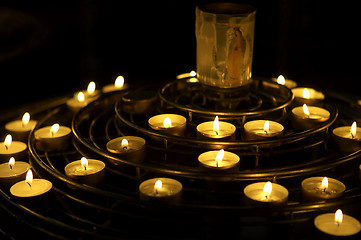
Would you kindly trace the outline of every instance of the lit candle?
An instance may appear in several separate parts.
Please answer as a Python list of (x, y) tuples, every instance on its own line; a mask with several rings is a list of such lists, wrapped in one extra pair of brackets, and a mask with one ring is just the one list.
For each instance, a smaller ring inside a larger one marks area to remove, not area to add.
[(180, 74), (175, 78), (178, 79), (189, 78), (193, 78), (197, 76), (195, 75), (197, 75), (195, 71), (192, 70), (191, 72), (187, 73)]
[(288, 79), (284, 79), (286, 78), (282, 75), (279, 75), (278, 78), (273, 78), (271, 79), (279, 84), (284, 85), (288, 88), (293, 88), (297, 87), (297, 83), (295, 81)]
[(70, 163), (66, 165), (64, 171), (65, 171), (65, 175), (74, 180), (77, 181), (81, 182), (81, 183), (93, 186), (100, 186), (104, 184), (105, 182), (105, 163), (99, 160), (92, 159), (88, 159), (82, 156), (81, 160), (77, 160)]
[(118, 76), (115, 81), (114, 84), (104, 86), (102, 89), (102, 92), (106, 93), (116, 91), (120, 91), (124, 90), (128, 88), (128, 85), (126, 84), (123, 76)]
[(182, 191), (183, 185), (178, 181), (173, 179), (167, 178), (152, 178), (154, 179), (149, 179), (141, 183), (139, 186), (140, 199), (143, 201), (159, 201), (169, 203), (169, 204), (174, 203), (180, 203), (182, 196)]
[(9, 187), (25, 178), (27, 170), (31, 168), (30, 164), (27, 163), (22, 161), (15, 161), (15, 157), (11, 157), (9, 161), (9, 162), (1, 164), (0, 167), (0, 185), (3, 186)]
[(212, 151), (208, 151), (203, 153), (198, 156), (198, 160), (202, 166), (206, 167), (207, 168), (218, 170), (223, 170), (232, 168), (236, 166), (240, 159), (239, 156), (233, 153), (221, 149), (219, 152), (218, 150)]
[(356, 219), (350, 216), (346, 215), (341, 212), (343, 211), (339, 209), (334, 213), (336, 214), (330, 213), (322, 214), (316, 217), (314, 221), (314, 224), (317, 229), (326, 234), (334, 236), (351, 236), (356, 234), (361, 231), (361, 226), (360, 222)]
[(5, 138), (4, 142), (1, 142), (0, 145), (0, 160), (1, 162), (8, 161), (10, 157), (14, 157), (17, 159), (22, 159), (26, 158), (27, 154), (27, 146), (25, 143), (18, 141), (12, 141), (12, 137), (9, 133)]
[(352, 127), (346, 126), (336, 128), (332, 131), (333, 135), (332, 134), (333, 140), (333, 141), (338, 148), (340, 150), (346, 152), (354, 152), (361, 149), (361, 128), (357, 127), (357, 126), (356, 122), (352, 122), (354, 123), (350, 126)]
[(317, 127), (318, 126), (328, 120), (330, 116), (330, 112), (326, 109), (314, 106), (307, 106), (305, 103), (303, 106), (299, 106), (292, 109), (292, 115), (291, 119), (292, 127), (297, 130), (306, 130)]
[(81, 91), (79, 92), (78, 92), (77, 96), (72, 98), (68, 99), (66, 103), (69, 109), (74, 112), (78, 112), (81, 108), (85, 107), (89, 102), (89, 99), (86, 100), (85, 97), (84, 93)]
[(71, 129), (65, 126), (61, 126), (58, 124), (54, 124), (51, 126), (49, 126), (41, 128), (35, 131), (34, 135), (35, 139), (35, 145), (38, 150), (43, 151), (61, 151), (67, 149), (71, 143)]
[(293, 92), (295, 98), (294, 100), (296, 104), (303, 104), (312, 105), (316, 105), (320, 103), (324, 100), (325, 97), (323, 93), (311, 88), (293, 88), (292, 90), (292, 94)]
[(218, 116), (216, 116), (214, 120), (215, 121), (210, 121), (202, 123), (197, 126), (197, 136), (199, 137), (203, 137), (217, 139), (231, 137), (229, 138), (234, 139), (235, 135), (234, 135), (236, 128), (233, 124), (227, 122), (221, 121), (218, 120)]
[[(106, 147), (108, 151), (117, 154), (122, 159), (139, 162), (144, 160), (146, 149), (146, 142), (143, 138), (135, 136), (125, 136), (123, 137), (119, 137), (111, 140), (107, 143)], [(108, 159), (115, 164), (119, 164), (119, 162), (113, 159)]]
[(17, 120), (13, 121), (10, 122), (5, 125), (5, 129), (11, 134), (14, 140), (18, 140), (20, 141), (27, 142), (30, 131), (34, 128), (38, 121), (34, 120), (30, 120), (30, 115), (27, 111), (23, 116), (21, 120)]
[(247, 185), (244, 189), (244, 193), (247, 198), (257, 203), (275, 205), (282, 205), (287, 203), (288, 196), (289, 194), (288, 190), (284, 187), (278, 184), (269, 182), (258, 182), (251, 184)]
[(251, 121), (244, 124), (244, 130), (246, 139), (251, 140), (263, 139), (281, 136), (283, 133), (284, 128), (282, 124), (279, 123), (274, 121), (264, 120), (253, 120), (255, 121)]
[(324, 177), (311, 177), (302, 181), (301, 185), (302, 187), (302, 192), (303, 200), (306, 201), (317, 201), (331, 199), (335, 199), (343, 196), (344, 193), (346, 188), (344, 184), (336, 179)]
[[(100, 90), (98, 90), (96, 89), (96, 85), (94, 81), (91, 81), (88, 85), (87, 89), (85, 90), (80, 91), (83, 92), (84, 96), (84, 101), (88, 103), (92, 101), (97, 99), (98, 98), (100, 94)], [(79, 92), (75, 92), (73, 98), (77, 100)]]
[(180, 136), (185, 134), (186, 128), (186, 118), (180, 115), (174, 114), (161, 114), (151, 117), (148, 121), (148, 123), (151, 128), (156, 130), (164, 134), (176, 135)]
[(26, 198), (35, 197), (46, 194), (50, 191), (52, 187), (52, 183), (49, 181), (45, 179), (33, 179), (33, 175), (31, 170), (29, 168), (26, 175), (26, 179), (15, 184), (10, 188), (10, 193), (14, 196), (21, 198)]

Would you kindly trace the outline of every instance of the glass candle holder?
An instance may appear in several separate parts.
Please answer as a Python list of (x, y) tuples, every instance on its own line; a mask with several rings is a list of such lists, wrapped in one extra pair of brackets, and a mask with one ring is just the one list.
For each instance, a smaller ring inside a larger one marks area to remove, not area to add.
[(197, 51), (197, 77), (201, 84), (219, 88), (234, 88), (243, 86), (249, 83), (251, 75), (253, 51), (255, 16), (256, 10), (253, 6), (237, 3), (209, 3), (200, 5), (196, 9), (196, 29)]

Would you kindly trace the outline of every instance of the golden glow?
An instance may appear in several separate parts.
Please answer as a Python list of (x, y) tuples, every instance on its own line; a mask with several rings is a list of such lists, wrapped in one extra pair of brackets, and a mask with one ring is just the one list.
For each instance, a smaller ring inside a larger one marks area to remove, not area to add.
[(219, 133), (219, 123), (218, 116), (216, 116), (213, 124), (213, 130), (216, 134), (217, 136)]
[(269, 121), (267, 120), (264, 124), (264, 131), (267, 135), (269, 131)]
[(31, 187), (31, 185), (33, 181), (33, 174), (31, 169), (30, 168), (27, 172), (25, 182), (26, 183)]
[(118, 76), (115, 81), (114, 85), (116, 88), (120, 88), (124, 86), (124, 77), (122, 76)]
[(127, 139), (123, 139), (121, 143), (122, 150), (123, 149), (127, 149), (128, 145), (128, 140)]
[(308, 89), (306, 88), (304, 88), (303, 91), (303, 98), (308, 99), (310, 98), (310, 94)]
[(351, 127), (350, 132), (352, 138), (355, 138), (356, 136), (357, 130), (357, 126), (356, 121), (354, 121)]
[(220, 162), (222, 162), (222, 161), (224, 157), (224, 151), (222, 148), (217, 154), (215, 159), (215, 163), (216, 167), (218, 167)]
[(341, 209), (338, 209), (335, 213), (335, 222), (338, 226), (342, 223), (343, 219), (343, 214)]
[(30, 115), (27, 111), (26, 114), (25, 112), (22, 118), (22, 125), (23, 127), (27, 125), (29, 123), (30, 119)]
[(78, 100), (78, 102), (84, 102), (85, 97), (83, 92), (80, 91), (78, 94), (77, 98)]
[(190, 73), (191, 78), (192, 77), (195, 77), (196, 75), (196, 73), (193, 69)]
[(328, 178), (326, 177), (324, 177), (322, 181), (321, 189), (324, 191), (326, 191), (328, 187)]
[(162, 186), (162, 181), (161, 180), (157, 180), (154, 185), (154, 190), (155, 194), (159, 193), (157, 192), (161, 190)]
[(168, 117), (167, 116), (164, 120), (163, 124), (165, 128), (170, 128), (171, 126), (171, 119)]
[(12, 136), (9, 134), (8, 134), (5, 139), (4, 142), (5, 149), (6, 149), (10, 148), (12, 141)]
[(264, 191), (265, 197), (266, 198), (268, 199), (272, 191), (272, 184), (269, 180), (264, 186), (263, 193)]
[(308, 117), (310, 116), (310, 113), (308, 108), (306, 104), (303, 104), (303, 110), (304, 114)]
[(85, 170), (86, 170), (88, 166), (88, 162), (87, 158), (83, 157), (81, 159), (81, 164), (84, 169)]
[(94, 83), (93, 81), (89, 83), (87, 88), (87, 92), (89, 95), (93, 95), (95, 91), (96, 87), (95, 81)]
[(54, 136), (58, 131), (60, 127), (59, 124), (56, 123), (55, 125), (54, 123), (50, 129), (50, 132), (51, 136)]
[(277, 79), (277, 83), (283, 85), (285, 85), (285, 79), (283, 75), (279, 75), (279, 77)]
[(8, 164), (10, 169), (11, 170), (15, 164), (15, 158), (13, 157), (11, 157)]

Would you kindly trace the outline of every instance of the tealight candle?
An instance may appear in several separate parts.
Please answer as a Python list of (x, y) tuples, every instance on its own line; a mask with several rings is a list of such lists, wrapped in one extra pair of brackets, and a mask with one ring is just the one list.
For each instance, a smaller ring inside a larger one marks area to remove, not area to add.
[(356, 219), (350, 216), (346, 215), (341, 212), (343, 211), (339, 209), (334, 213), (336, 214), (330, 213), (322, 214), (318, 216), (315, 218), (314, 223), (315, 227), (322, 232), (333, 236), (351, 236), (356, 234), (360, 232), (361, 228), (361, 226), (360, 222)]
[(148, 121), (148, 123), (151, 128), (156, 130), (164, 134), (176, 135), (180, 136), (185, 134), (186, 128), (186, 118), (180, 115), (174, 114), (161, 114), (151, 117)]
[(81, 92), (78, 92), (77, 96), (72, 98), (68, 99), (66, 103), (69, 109), (74, 112), (78, 112), (81, 108), (85, 107), (89, 102), (89, 98), (88, 100), (85, 100), (85, 96), (83, 92), (79, 91)]
[(11, 157), (9, 161), (9, 162), (1, 164), (0, 167), (0, 182), (1, 186), (4, 186), (9, 187), (25, 178), (27, 171), (31, 168), (30, 164), (27, 163), (22, 161), (15, 161), (15, 157)]
[[(87, 91), (83, 90), (80, 92), (83, 92), (84, 96), (84, 101), (89, 102), (95, 100), (99, 97), (101, 91), (96, 89), (96, 85), (94, 81), (92, 81), (88, 84)], [(73, 98), (77, 100), (79, 92), (75, 92)]]
[(100, 186), (104, 184), (105, 180), (105, 163), (99, 160), (91, 159), (87, 159), (84, 157), (80, 159), (82, 160), (77, 160), (70, 163), (66, 165), (64, 170), (66, 176), (82, 183), (93, 186)]
[(35, 145), (38, 150), (43, 151), (60, 151), (64, 150), (68, 148), (71, 142), (71, 129), (65, 126), (61, 126), (58, 124), (54, 124), (54, 125), (41, 128), (35, 131), (34, 135), (35, 139)]
[(26, 179), (15, 184), (10, 188), (10, 193), (14, 196), (21, 198), (26, 198), (35, 197), (43, 195), (47, 193), (51, 190), (52, 186), (51, 182), (45, 179), (33, 179), (33, 175), (31, 170), (28, 170), (26, 175)]
[(247, 185), (244, 189), (244, 193), (247, 198), (257, 203), (275, 205), (282, 205), (287, 203), (288, 196), (289, 194), (288, 190), (284, 187), (278, 184), (269, 182), (258, 182), (251, 184)]
[(284, 129), (283, 125), (279, 123), (274, 121), (264, 120), (253, 120), (255, 121), (251, 121), (244, 124), (244, 130), (246, 139), (251, 140), (264, 139), (268, 138), (277, 137), (283, 134)]
[(152, 178), (154, 179), (149, 179), (141, 183), (139, 186), (140, 199), (143, 201), (156, 201), (165, 202), (170, 204), (179, 203), (182, 197), (182, 191), (183, 185), (178, 181), (173, 179), (167, 178)]
[(336, 179), (324, 177), (311, 177), (302, 181), (301, 185), (302, 187), (302, 192), (303, 200), (308, 201), (317, 201), (331, 199), (335, 199), (343, 196), (344, 193), (346, 188), (344, 184)]
[(346, 152), (353, 152), (357, 151), (361, 149), (361, 128), (357, 127), (356, 121), (355, 123), (354, 121), (351, 127), (347, 126), (340, 127), (336, 128), (332, 131), (333, 135), (332, 135), (334, 143), (335, 143), (339, 150)]
[(30, 131), (36, 126), (37, 122), (36, 120), (30, 120), (30, 115), (27, 111), (23, 116), (21, 120), (17, 120), (13, 121), (10, 122), (5, 125), (5, 129), (11, 134), (14, 140), (18, 140), (20, 141), (27, 142)]
[(297, 83), (295, 81), (288, 79), (284, 79), (286, 78), (282, 75), (278, 75), (280, 76), (277, 78), (272, 78), (273, 81), (277, 82), (277, 83), (285, 86), (290, 89), (297, 87)]
[(125, 84), (124, 77), (122, 76), (118, 76), (115, 81), (114, 84), (110, 85), (107, 85), (102, 88), (102, 92), (105, 93), (116, 91), (119, 91), (124, 90), (128, 88), (128, 86), (129, 85)]
[(292, 109), (292, 115), (291, 120), (292, 126), (294, 129), (301, 130), (306, 130), (317, 127), (318, 126), (329, 119), (330, 115), (330, 112), (326, 109), (314, 106), (308, 106), (305, 104), (302, 106), (296, 107)]
[(311, 88), (293, 88), (292, 90), (292, 94), (293, 92), (295, 98), (294, 100), (296, 104), (303, 104), (312, 105), (316, 105), (324, 100), (325, 97), (323, 93)]
[(195, 77), (197, 75), (195, 71), (192, 70), (191, 72), (187, 73), (179, 74), (176, 78), (176, 79), (191, 78)]
[(22, 159), (26, 157), (27, 153), (27, 146), (25, 143), (18, 141), (12, 141), (12, 136), (9, 134), (8, 134), (3, 142), (0, 143), (0, 160), (1, 162), (8, 161), (11, 156), (15, 157), (17, 159)]
[(236, 128), (233, 124), (227, 122), (221, 121), (218, 120), (218, 116), (216, 116), (214, 121), (210, 121), (202, 123), (197, 126), (197, 136), (199, 137), (203, 137), (216, 139), (225, 138), (230, 137), (228, 138), (234, 139), (235, 135), (234, 135)]
[(202, 166), (206, 167), (206, 168), (218, 170), (223, 170), (232, 168), (236, 166), (240, 159), (239, 156), (233, 153), (221, 149), (220, 151), (214, 150), (216, 151), (208, 151), (203, 153), (198, 156), (198, 160)]
[(158, 100), (158, 95), (156, 91), (144, 90), (139, 90), (135, 91), (131, 91), (121, 96), (121, 107), (123, 111), (128, 113), (135, 114), (142, 114), (147, 113), (153, 111), (155, 107)]
[[(146, 142), (143, 138), (135, 136), (125, 136), (123, 137), (119, 137), (111, 140), (107, 143), (106, 147), (108, 151), (116, 154), (120, 156), (121, 158), (132, 161), (136, 161), (138, 162), (144, 160), (146, 149)], [(114, 164), (118, 163), (114, 160), (110, 159)]]

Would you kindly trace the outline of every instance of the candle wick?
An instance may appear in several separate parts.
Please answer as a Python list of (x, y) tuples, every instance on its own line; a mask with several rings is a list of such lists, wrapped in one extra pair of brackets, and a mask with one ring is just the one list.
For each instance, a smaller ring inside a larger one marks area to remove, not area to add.
[(123, 148), (124, 150), (128, 150), (126, 149), (129, 147), (125, 146)]
[(26, 182), (29, 186), (31, 188), (32, 187), (31, 184), (32, 183)]
[(351, 132), (350, 131), (351, 138), (354, 139), (355, 137), (353, 133)]
[(216, 133), (214, 134), (219, 135), (219, 132), (217, 131), (214, 132)]
[(156, 187), (154, 190), (155, 195), (159, 194), (158, 193), (158, 189)]
[(5, 145), (5, 150), (8, 150), (8, 147), (5, 143), (4, 147)]
[(13, 168), (13, 167), (10, 163), (9, 166), (10, 170), (14, 169)]
[(86, 171), (87, 167), (85, 165), (83, 166), (85, 171)]

